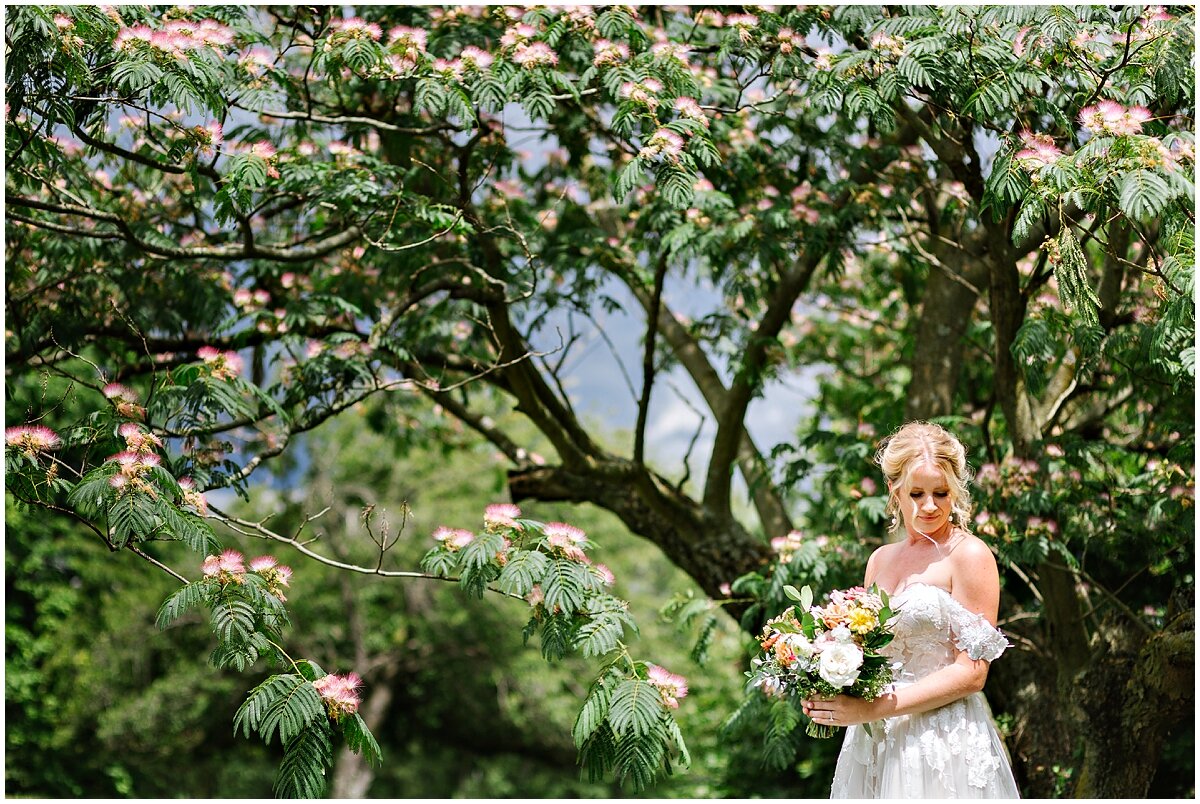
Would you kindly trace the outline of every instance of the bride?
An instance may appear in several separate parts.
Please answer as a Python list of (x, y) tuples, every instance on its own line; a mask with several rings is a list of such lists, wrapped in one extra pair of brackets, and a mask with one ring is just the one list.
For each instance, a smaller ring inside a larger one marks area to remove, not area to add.
[(900, 665), (889, 691), (872, 701), (841, 695), (828, 700), (805, 700), (803, 710), (818, 723), (849, 727), (837, 762), (831, 798), (1019, 798), (1006, 751), (996, 730), (982, 689), (991, 663), (1010, 645), (995, 627), (999, 597), (998, 567), (989, 548), (965, 528), (970, 516), (965, 449), (959, 440), (938, 425), (910, 422), (885, 441), (877, 459), (887, 479), (893, 532), (902, 530), (904, 538), (876, 549), (866, 564), (865, 586), (876, 583), (890, 595), (898, 616), (894, 623), (895, 640), (882, 651)]

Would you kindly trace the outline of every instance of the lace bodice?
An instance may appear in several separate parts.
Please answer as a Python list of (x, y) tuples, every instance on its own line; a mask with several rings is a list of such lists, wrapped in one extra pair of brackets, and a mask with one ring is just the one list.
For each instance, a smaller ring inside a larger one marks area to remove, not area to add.
[(895, 681), (912, 682), (952, 663), (958, 650), (964, 651), (973, 659), (996, 660), (1010, 644), (1001, 632), (990, 624), (986, 618), (967, 609), (948, 592), (940, 587), (916, 581), (891, 597), (891, 606), (899, 612), (894, 627), (895, 639), (881, 651), (900, 665)]

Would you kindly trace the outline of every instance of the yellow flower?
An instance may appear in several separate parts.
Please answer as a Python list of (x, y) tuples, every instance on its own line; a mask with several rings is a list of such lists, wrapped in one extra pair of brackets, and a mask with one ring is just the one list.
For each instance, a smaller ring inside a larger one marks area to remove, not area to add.
[(875, 614), (864, 608), (857, 607), (848, 613), (846, 620), (846, 624), (851, 631), (860, 634), (866, 634), (876, 627), (878, 620)]

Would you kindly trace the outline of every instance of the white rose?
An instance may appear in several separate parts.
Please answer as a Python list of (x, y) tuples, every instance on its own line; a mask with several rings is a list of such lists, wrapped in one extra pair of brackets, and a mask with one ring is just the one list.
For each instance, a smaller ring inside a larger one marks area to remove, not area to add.
[(811, 659), (816, 649), (813, 644), (805, 635), (797, 633), (798, 634), (787, 634), (780, 638), (785, 640), (796, 656), (806, 659)]
[(822, 651), (819, 664), (819, 673), (822, 678), (835, 687), (843, 688), (851, 685), (857, 680), (864, 657), (862, 650), (853, 644), (845, 643), (836, 643), (827, 647)]
[(843, 625), (839, 625), (833, 629), (829, 633), (832, 639), (839, 643), (849, 643), (853, 641), (853, 634), (847, 626)]

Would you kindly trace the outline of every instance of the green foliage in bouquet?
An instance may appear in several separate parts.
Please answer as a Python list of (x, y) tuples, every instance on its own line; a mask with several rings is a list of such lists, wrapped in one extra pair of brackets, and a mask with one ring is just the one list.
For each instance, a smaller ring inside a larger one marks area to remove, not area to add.
[[(798, 709), (799, 701), (816, 697), (830, 697), (842, 694), (874, 701), (892, 680), (892, 668), (888, 658), (878, 652), (893, 640), (894, 635), (888, 628), (894, 615), (887, 594), (874, 584), (869, 591), (859, 588), (831, 591), (826, 607), (813, 607), (813, 591), (806, 585), (800, 592), (790, 585), (785, 588), (786, 595), (800, 604), (799, 615), (794, 605), (768, 621), (759, 640), (764, 653), (752, 661), (753, 669), (746, 673), (751, 687), (786, 701)], [(806, 731), (810, 736), (826, 738), (836, 733), (837, 728), (808, 721)]]

